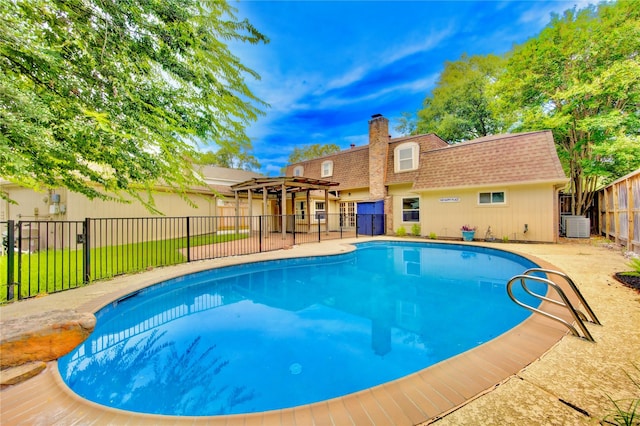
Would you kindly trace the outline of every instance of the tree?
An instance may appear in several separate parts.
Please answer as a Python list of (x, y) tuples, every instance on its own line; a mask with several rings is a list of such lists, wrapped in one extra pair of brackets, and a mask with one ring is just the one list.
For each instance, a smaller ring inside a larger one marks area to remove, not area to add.
[(341, 148), (335, 144), (310, 144), (312, 145), (307, 145), (300, 148), (294, 147), (293, 151), (289, 154), (288, 163), (291, 164), (299, 162), (306, 160), (312, 159), (339, 152)]
[(570, 192), (572, 196), (572, 214), (581, 215), (588, 209), (598, 185), (640, 167), (640, 55), (640, 9), (637, 2), (622, 2), (605, 3), (578, 11), (569, 9), (561, 16), (556, 15), (540, 35), (515, 48), (509, 57), (505, 75), (501, 77), (498, 86), (504, 108), (516, 111), (520, 130), (551, 129), (561, 158), (570, 176)]
[(476, 138), (504, 131), (505, 125), (495, 113), (491, 107), (493, 100), (491, 87), (495, 82), (504, 68), (504, 58), (495, 55), (479, 56), (468, 56), (464, 54), (458, 61), (446, 62), (445, 67), (431, 95), (426, 97), (423, 104), (424, 108), (418, 112), (417, 133), (434, 133), (446, 140), (453, 143)]
[[(181, 194), (196, 178), (191, 168), (191, 159), (197, 155), (196, 148), (206, 140), (248, 141), (245, 131), (247, 124), (257, 119), (266, 105), (251, 93), (244, 81), (245, 76), (260, 77), (230, 52), (225, 42), (235, 40), (251, 43), (268, 42), (247, 20), (239, 21), (234, 14), (236, 10), (223, 1), (165, 0), (159, 2), (94, 0), (0, 0), (0, 177), (37, 190), (62, 186), (91, 198), (124, 199), (123, 194), (129, 194), (153, 209), (151, 190), (156, 183), (163, 182)], [(139, 189), (147, 189), (147, 197), (139, 195)], [(238, 145), (230, 145), (233, 153)]]
[(393, 128), (404, 136), (416, 134), (417, 126), (417, 122), (414, 114), (407, 112), (402, 112), (401, 117), (397, 119), (397, 125)]
[(252, 155), (242, 148), (237, 152), (233, 152), (231, 148), (223, 145), (217, 152), (208, 151), (199, 155), (194, 161), (195, 163), (205, 165), (210, 165), (235, 169), (238, 169), (251, 171), (259, 169), (261, 166), (258, 160)]

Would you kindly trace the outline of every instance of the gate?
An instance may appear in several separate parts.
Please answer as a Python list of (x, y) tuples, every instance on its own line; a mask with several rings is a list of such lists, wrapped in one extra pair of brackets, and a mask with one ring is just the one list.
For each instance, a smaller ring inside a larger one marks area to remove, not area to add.
[(357, 234), (374, 236), (375, 235), (382, 235), (385, 233), (384, 214), (384, 201), (376, 201), (374, 202), (361, 202), (357, 204), (357, 214), (356, 218), (357, 222)]

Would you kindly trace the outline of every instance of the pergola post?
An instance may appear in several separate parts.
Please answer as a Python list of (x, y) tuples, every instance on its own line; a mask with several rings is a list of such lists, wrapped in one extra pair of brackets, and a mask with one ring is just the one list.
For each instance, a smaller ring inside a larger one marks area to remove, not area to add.
[(262, 215), (267, 215), (268, 209), (268, 193), (267, 188), (264, 188), (263, 191), (263, 206)]
[(281, 216), (282, 236), (282, 240), (286, 239), (286, 186), (283, 182), (281, 189)]
[(311, 232), (311, 211), (310, 198), (310, 194), (311, 190), (307, 188), (306, 195), (307, 217), (306, 218), (308, 232)]
[(328, 188), (324, 190), (325, 200), (325, 230), (327, 236), (329, 233), (329, 199)]

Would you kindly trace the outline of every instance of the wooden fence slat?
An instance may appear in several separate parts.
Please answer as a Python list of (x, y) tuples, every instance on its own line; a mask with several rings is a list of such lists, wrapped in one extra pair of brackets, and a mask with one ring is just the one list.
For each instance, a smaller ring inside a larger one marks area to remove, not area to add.
[[(625, 246), (627, 250), (640, 253), (640, 226), (635, 226), (640, 223), (640, 169), (639, 169), (617, 180), (601, 190), (599, 195), (600, 205), (604, 210), (601, 214), (600, 229), (600, 233), (608, 238), (612, 238), (617, 243)], [(620, 222), (624, 219), (624, 223)]]

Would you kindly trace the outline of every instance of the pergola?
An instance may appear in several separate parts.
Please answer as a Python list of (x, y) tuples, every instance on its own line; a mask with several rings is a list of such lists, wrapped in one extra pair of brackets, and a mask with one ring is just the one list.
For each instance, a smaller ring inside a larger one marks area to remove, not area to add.
[[(292, 177), (274, 177), (256, 178), (230, 186), (235, 193), (236, 207), (236, 212), (239, 212), (239, 194), (246, 191), (248, 200), (249, 216), (252, 216), (252, 201), (254, 193), (262, 194), (263, 204), (263, 212), (266, 214), (268, 206), (267, 202), (270, 195), (280, 200), (281, 209), (282, 233), (284, 239), (286, 236), (286, 200), (287, 194), (291, 194), (292, 198), (292, 205), (295, 206), (295, 197), (297, 193), (305, 191), (306, 195), (307, 206), (310, 206), (310, 190), (324, 190), (325, 205), (328, 210), (329, 191), (331, 187), (338, 186), (338, 182), (316, 179), (298, 176)], [(328, 220), (325, 220), (325, 229), (328, 233)]]

